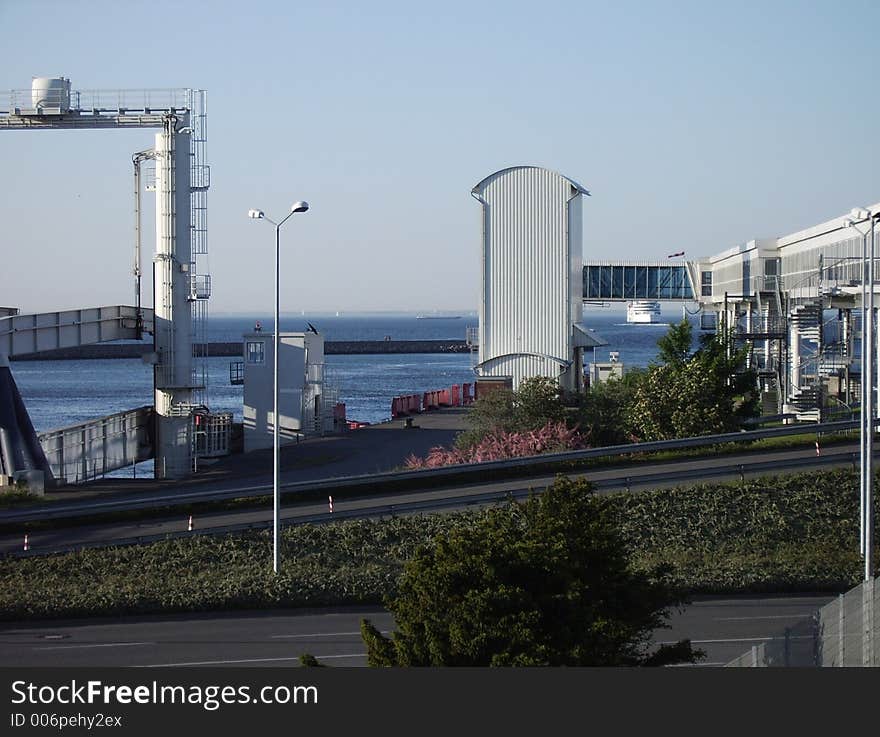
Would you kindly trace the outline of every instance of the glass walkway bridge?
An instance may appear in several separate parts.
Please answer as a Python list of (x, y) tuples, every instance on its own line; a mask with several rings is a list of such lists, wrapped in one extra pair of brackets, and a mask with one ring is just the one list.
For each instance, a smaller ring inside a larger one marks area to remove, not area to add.
[(694, 285), (686, 263), (665, 264), (661, 263), (596, 263), (585, 263), (583, 270), (583, 301), (650, 300), (696, 300)]

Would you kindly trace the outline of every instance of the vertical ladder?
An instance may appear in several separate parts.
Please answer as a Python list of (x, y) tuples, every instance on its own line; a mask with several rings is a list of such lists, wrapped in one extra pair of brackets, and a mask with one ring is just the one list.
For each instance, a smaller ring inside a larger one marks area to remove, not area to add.
[(193, 380), (195, 404), (208, 405), (208, 373), (207, 369), (208, 347), (207, 329), (208, 315), (208, 300), (211, 294), (211, 284), (208, 257), (207, 218), (207, 193), (210, 186), (210, 170), (206, 158), (207, 124), (206, 91), (189, 89), (187, 93), (187, 102), (190, 112), (190, 124), (192, 131), (190, 139), (191, 259), (190, 271), (191, 277), (190, 299), (192, 311)]

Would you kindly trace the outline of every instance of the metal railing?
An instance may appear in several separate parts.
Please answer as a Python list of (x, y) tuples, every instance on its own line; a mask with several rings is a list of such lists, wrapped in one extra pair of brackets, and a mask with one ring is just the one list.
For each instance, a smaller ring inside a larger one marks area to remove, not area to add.
[(152, 433), (153, 419), (153, 409), (149, 405), (87, 422), (42, 433), (38, 437), (55, 479), (69, 483), (79, 483), (100, 477), (111, 471), (129, 467), (153, 457)]
[(205, 300), (210, 299), (212, 288), (210, 275), (204, 274), (192, 274), (190, 284), (190, 300)]
[[(69, 102), (69, 109), (73, 111), (145, 111), (158, 112), (174, 110), (187, 110), (190, 103), (187, 88), (171, 89), (132, 89), (70, 90), (68, 99), (65, 93), (63, 101), (59, 90), (50, 90), (58, 96), (57, 102)], [(0, 95), (0, 112), (12, 112), (16, 110), (30, 110), (35, 108), (33, 89), (14, 89)]]

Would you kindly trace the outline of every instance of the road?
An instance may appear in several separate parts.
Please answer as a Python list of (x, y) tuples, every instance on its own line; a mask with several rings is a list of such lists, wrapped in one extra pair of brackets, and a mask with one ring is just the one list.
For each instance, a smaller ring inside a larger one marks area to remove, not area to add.
[[(295, 611), (279, 610), (146, 616), (131, 618), (51, 621), (36, 623), (0, 623), (0, 661), (7, 667), (98, 667), (103, 666), (164, 667), (229, 666), (252, 667), (299, 666), (299, 655), (308, 651), (328, 666), (366, 666), (365, 650), (359, 632), (360, 619), (367, 618), (385, 633), (394, 627), (390, 614), (383, 609), (366, 607)], [(695, 599), (683, 612), (672, 614), (669, 629), (655, 632), (655, 642), (673, 642), (687, 637), (708, 655), (699, 667), (721, 666), (764, 641), (780, 636), (784, 629), (809, 616), (834, 597), (827, 594), (806, 594), (797, 596), (713, 597)]]
[[(854, 467), (858, 460), (858, 445), (829, 446), (820, 456), (812, 449), (750, 452), (679, 461), (650, 462), (601, 468), (569, 475), (590, 480), (603, 492), (674, 486), (699, 480), (729, 480), (779, 472), (783, 470), (798, 471), (836, 466)], [(402, 493), (398, 492), (351, 499), (335, 497), (332, 515), (327, 503), (285, 504), (281, 514), (285, 524), (329, 521), (335, 519), (460, 508), (502, 500), (506, 494), (525, 495), (532, 489), (543, 489), (553, 481), (554, 474), (531, 478), (464, 484)], [(188, 534), (189, 515), (183, 513), (174, 516), (37, 531), (27, 534), (30, 554), (60, 550), (86, 545), (102, 545), (126, 542), (146, 542), (169, 535)], [(272, 515), (271, 504), (265, 508), (195, 514), (192, 535), (220, 529), (269, 526)], [(178, 502), (220, 495), (225, 498), (272, 493), (270, 485), (243, 484), (238, 486), (227, 486), (216, 493), (210, 488), (189, 489), (156, 493), (148, 497), (153, 506), (162, 505), (165, 498)], [(132, 500), (100, 497), (75, 503), (79, 512), (124, 508)], [(24, 543), (24, 533), (0, 534), (0, 553), (21, 554)], [(38, 517), (38, 510), (15, 510), (0, 513), (0, 522)], [(302, 483), (304, 489), (318, 484), (329, 493), (333, 493), (333, 479)], [(139, 497), (133, 502), (140, 506), (143, 500)]]

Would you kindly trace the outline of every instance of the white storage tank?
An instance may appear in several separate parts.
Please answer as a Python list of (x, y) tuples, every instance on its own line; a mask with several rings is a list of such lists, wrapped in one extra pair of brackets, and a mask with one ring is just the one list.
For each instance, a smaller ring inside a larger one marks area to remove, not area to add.
[(36, 77), (32, 80), (31, 94), (32, 105), (35, 110), (42, 110), (49, 112), (67, 113), (70, 108), (70, 80), (64, 78)]

